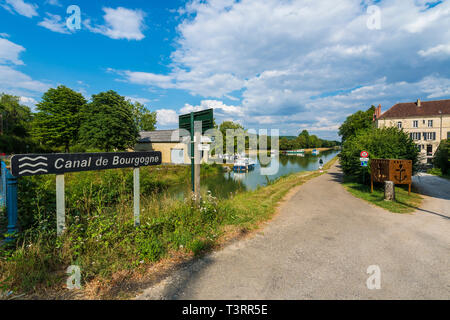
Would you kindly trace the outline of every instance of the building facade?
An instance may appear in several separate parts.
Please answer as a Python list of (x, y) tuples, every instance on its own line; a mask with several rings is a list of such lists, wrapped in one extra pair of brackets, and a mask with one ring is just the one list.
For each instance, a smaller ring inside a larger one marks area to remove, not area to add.
[[(140, 132), (140, 137), (134, 149), (136, 151), (161, 151), (162, 163), (167, 164), (192, 164), (189, 156), (188, 147), (189, 143), (179, 136), (179, 129), (173, 130), (166, 130), (144, 131)], [(208, 152), (202, 152), (201, 151), (202, 162), (208, 162)]]
[(426, 101), (420, 101), (419, 98), (416, 102), (398, 103), (382, 114), (381, 113), (381, 106), (378, 106), (375, 112), (374, 119), (378, 128), (389, 127), (397, 127), (409, 133), (411, 137), (418, 146), (421, 156), (422, 163), (430, 163), (439, 145), (441, 140), (450, 138), (450, 100)]

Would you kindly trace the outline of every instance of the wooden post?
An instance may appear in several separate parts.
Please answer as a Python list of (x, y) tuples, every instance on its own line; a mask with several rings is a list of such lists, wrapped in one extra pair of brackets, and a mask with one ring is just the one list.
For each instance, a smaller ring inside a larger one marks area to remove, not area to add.
[(56, 175), (56, 202), (57, 224), (57, 236), (61, 236), (65, 228), (65, 189), (64, 174), (58, 174), (60, 175)]
[(133, 169), (134, 191), (134, 226), (136, 227), (140, 225), (140, 178), (139, 173), (140, 175), (139, 167)]
[(410, 195), (411, 189), (411, 184), (409, 184), (408, 187), (408, 195)]
[(371, 174), (371, 193), (373, 193), (373, 177)]
[(199, 149), (201, 142), (201, 138), (202, 122), (200, 121), (195, 121), (194, 128), (195, 137), (194, 139), (195, 143), (194, 152), (195, 167), (194, 188), (195, 198), (197, 202), (200, 200), (200, 178), (201, 160), (201, 156), (200, 158), (201, 153)]

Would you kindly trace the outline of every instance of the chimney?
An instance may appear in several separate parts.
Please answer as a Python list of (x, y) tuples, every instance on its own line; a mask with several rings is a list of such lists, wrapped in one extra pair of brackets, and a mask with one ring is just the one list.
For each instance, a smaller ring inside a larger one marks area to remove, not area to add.
[(417, 99), (417, 103), (416, 101), (417, 107), (421, 107), (421, 100), (419, 99)]
[(379, 107), (376, 107), (373, 117), (373, 121), (375, 121), (380, 117), (381, 113), (381, 105), (377, 106)]

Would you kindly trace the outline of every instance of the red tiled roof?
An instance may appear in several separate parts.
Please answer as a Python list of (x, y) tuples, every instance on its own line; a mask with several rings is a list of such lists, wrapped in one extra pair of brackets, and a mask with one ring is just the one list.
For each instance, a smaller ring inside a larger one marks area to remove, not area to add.
[(437, 100), (435, 101), (421, 101), (421, 105), (422, 106), (418, 107), (416, 102), (400, 103), (393, 106), (388, 110), (381, 115), (378, 119), (394, 118), (413, 117), (438, 116), (440, 115), (439, 111), (441, 111), (444, 116), (450, 114), (450, 100)]

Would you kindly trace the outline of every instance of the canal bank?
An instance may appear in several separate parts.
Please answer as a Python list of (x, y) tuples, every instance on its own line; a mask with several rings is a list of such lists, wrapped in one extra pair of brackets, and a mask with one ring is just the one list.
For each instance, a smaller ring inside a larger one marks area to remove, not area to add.
[[(46, 232), (39, 232), (17, 243), (16, 247), (3, 251), (0, 261), (0, 281), (5, 288), (15, 288), (17, 294), (25, 293), (24, 299), (31, 298), (118, 298), (131, 297), (134, 291), (129, 288), (139, 289), (141, 285), (147, 286), (161, 275), (161, 270), (167, 270), (180, 262), (186, 261), (219, 247), (227, 242), (247, 234), (272, 217), (279, 202), (293, 188), (321, 174), (317, 171), (309, 172), (302, 171), (278, 178), (267, 185), (245, 192), (236, 192), (225, 199), (219, 199), (211, 195), (204, 198), (199, 206), (188, 198), (181, 201), (168, 197), (160, 199), (151, 196), (142, 198), (141, 226), (133, 227), (133, 205), (126, 200), (108, 208), (100, 203), (80, 215), (68, 215), (68, 227), (64, 236), (57, 241), (54, 232), (50, 229)], [(65, 282), (65, 270), (73, 263), (81, 267), (82, 272), (82, 284), (84, 289), (80, 292), (72, 292), (62, 289)]]
[[(259, 187), (263, 187), (279, 178), (293, 173), (318, 170), (320, 165), (318, 160), (322, 159), (326, 164), (340, 152), (336, 150), (327, 150), (316, 156), (309, 153), (296, 155), (278, 155), (273, 157), (267, 156), (262, 159), (262, 155), (249, 154), (250, 159), (256, 162), (255, 170), (247, 172), (225, 172), (224, 174), (212, 175), (201, 179), (201, 192), (204, 196), (209, 193), (215, 197), (222, 199), (227, 199), (230, 195), (246, 191), (253, 191)], [(163, 197), (172, 197), (181, 200), (189, 195), (191, 191), (189, 184), (178, 184), (172, 186), (164, 193)], [(272, 168), (277, 169), (271, 174), (264, 174), (264, 168)]]

